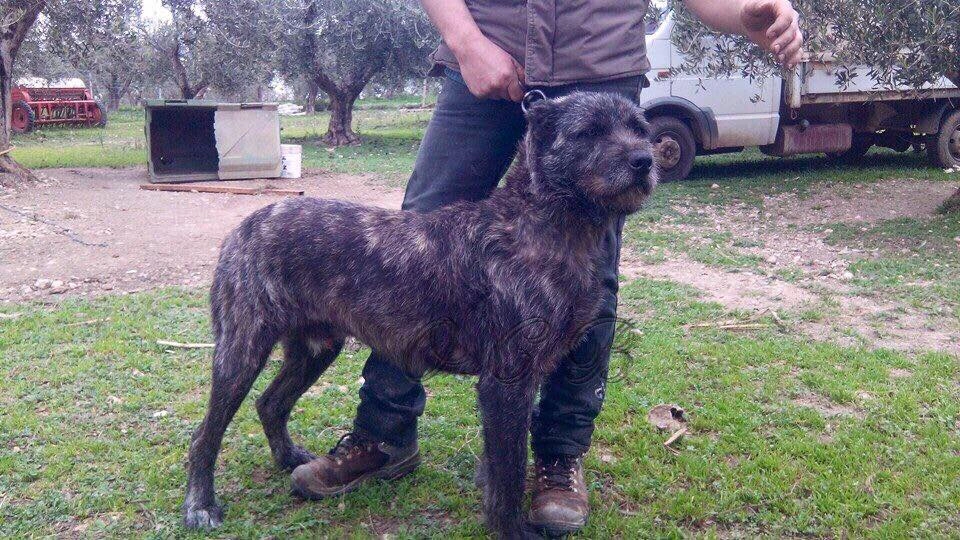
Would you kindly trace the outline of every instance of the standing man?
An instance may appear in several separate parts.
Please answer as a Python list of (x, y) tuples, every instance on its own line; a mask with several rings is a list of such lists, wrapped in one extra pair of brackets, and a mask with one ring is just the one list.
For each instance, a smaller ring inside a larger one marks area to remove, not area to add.
[[(520, 102), (527, 90), (537, 88), (551, 98), (577, 91), (611, 92), (636, 100), (650, 65), (646, 57), (644, 18), (649, 0), (420, 0), (444, 40), (433, 56), (434, 74), (446, 77), (438, 103), (421, 145), (412, 177), (407, 186), (403, 209), (423, 213), (459, 200), (478, 200), (489, 196), (510, 164), (526, 128)], [(536, 460), (529, 522), (546, 532), (556, 534), (574, 532), (586, 523), (589, 507), (582, 465), (603, 400), (616, 312), (621, 222), (607, 232), (604, 260), (606, 293), (598, 322), (543, 386), (532, 426), (532, 445)], [(292, 480), (301, 491), (316, 496), (338, 495), (351, 490), (370, 479), (398, 479), (418, 467), (417, 420), (424, 410), (426, 395), (419, 377), (404, 373), (373, 352), (364, 367), (360, 402), (353, 432), (343, 437), (330, 453), (295, 469)], [(773, 54), (787, 68), (799, 63), (803, 39), (798, 26), (798, 17), (789, 0), (686, 0), (687, 7), (709, 26), (721, 32), (743, 34)]]

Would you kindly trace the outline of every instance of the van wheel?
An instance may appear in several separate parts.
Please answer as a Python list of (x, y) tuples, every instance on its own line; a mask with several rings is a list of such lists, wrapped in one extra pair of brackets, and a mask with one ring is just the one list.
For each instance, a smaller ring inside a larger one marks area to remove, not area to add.
[(926, 137), (926, 146), (930, 162), (935, 166), (946, 169), (960, 167), (960, 108), (949, 114), (944, 121), (938, 134)]
[(688, 126), (678, 119), (667, 116), (655, 117), (649, 122), (650, 126), (651, 139), (654, 145), (658, 166), (660, 182), (670, 182), (684, 180), (691, 172), (696, 154), (696, 142), (692, 132)]
[(828, 158), (839, 163), (846, 163), (850, 164), (859, 162), (867, 153), (874, 144), (874, 138), (873, 134), (854, 134), (851, 148), (842, 152), (829, 152), (826, 154)]

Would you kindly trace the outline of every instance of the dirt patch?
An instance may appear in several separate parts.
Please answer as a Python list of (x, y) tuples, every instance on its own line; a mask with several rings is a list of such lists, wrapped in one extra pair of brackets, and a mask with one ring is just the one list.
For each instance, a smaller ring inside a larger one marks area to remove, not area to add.
[(891, 378), (898, 379), (909, 378), (914, 374), (910, 370), (899, 368), (893, 368), (889, 370), (889, 375)]
[(855, 222), (872, 223), (895, 218), (920, 218), (933, 216), (938, 208), (957, 188), (956, 184), (910, 179), (896, 179), (872, 184), (837, 184), (805, 194), (804, 198), (793, 192), (765, 197), (763, 206), (766, 213), (777, 216), (779, 222), (786, 224), (810, 225), (840, 222)]
[[(168, 285), (202, 286), (209, 282), (222, 238), (245, 217), (258, 208), (278, 201), (282, 197), (141, 191), (139, 185), (149, 180), (145, 169), (61, 169), (43, 171), (43, 182), (26, 188), (0, 191), (0, 303), (39, 299), (56, 300), (64, 295), (81, 296), (134, 291)], [(336, 174), (307, 174), (303, 179), (212, 183), (217, 185), (268, 186), (305, 190), (308, 196), (340, 199), (397, 209), (402, 201), (402, 191), (377, 185), (372, 177)]]
[[(814, 320), (799, 320), (788, 324), (791, 330), (817, 340), (830, 340), (846, 346), (856, 346), (865, 343), (873, 346), (903, 351), (934, 350), (960, 354), (960, 344), (956, 331), (919, 313), (906, 310), (904, 306), (893, 302), (882, 302), (865, 297), (847, 296), (848, 291), (842, 283), (835, 281), (825, 282), (822, 275), (801, 284), (789, 283), (770, 274), (765, 275), (748, 271), (730, 271), (699, 263), (682, 256), (655, 264), (646, 264), (627, 250), (621, 257), (621, 273), (630, 278), (643, 277), (672, 280), (701, 290), (703, 300), (719, 303), (728, 309), (760, 313), (771, 311), (779, 312), (822, 311), (822, 318)], [(810, 286), (811, 282), (818, 284), (821, 292), (814, 292)], [(821, 304), (828, 298), (833, 305), (825, 307)]]
[(702, 290), (707, 300), (717, 302), (732, 310), (762, 311), (776, 305), (776, 309), (795, 309), (806, 303), (815, 301), (817, 297), (805, 289), (783, 281), (750, 272), (730, 272), (686, 259), (670, 260), (654, 264), (646, 264), (629, 251), (622, 254), (620, 272), (631, 279), (642, 276), (679, 282)]
[(859, 419), (864, 419), (864, 412), (854, 406), (836, 403), (823, 396), (813, 393), (804, 393), (792, 399), (791, 402), (795, 405), (812, 409), (816, 411), (822, 416), (826, 418), (841, 417), (851, 417)]
[(686, 253), (668, 252), (664, 261), (648, 265), (627, 250), (623, 255), (621, 272), (630, 277), (643, 276), (677, 281), (700, 289), (705, 300), (717, 302), (732, 310), (794, 312), (793, 330), (816, 340), (828, 340), (846, 346), (872, 346), (910, 352), (928, 350), (960, 353), (960, 328), (955, 320), (934, 317), (916, 307), (881, 296), (854, 295), (851, 283), (855, 276), (850, 270), (852, 263), (878, 255), (877, 250), (827, 244), (830, 229), (816, 230), (809, 225), (842, 222), (861, 225), (885, 219), (933, 217), (937, 206), (957, 188), (949, 183), (906, 180), (890, 180), (867, 185), (825, 184), (807, 198), (793, 192), (764, 197), (763, 205), (735, 202), (721, 206), (680, 200), (672, 209), (682, 217), (694, 215), (696, 219), (681, 219), (653, 225), (668, 230), (681, 230), (693, 243), (715, 233), (734, 233), (732, 243), (740, 253), (756, 256), (757, 266), (730, 270), (693, 261)]

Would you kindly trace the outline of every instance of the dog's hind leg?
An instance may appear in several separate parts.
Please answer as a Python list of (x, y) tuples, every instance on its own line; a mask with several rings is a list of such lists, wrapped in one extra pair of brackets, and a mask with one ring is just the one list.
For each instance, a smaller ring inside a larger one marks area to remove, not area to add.
[(223, 515), (222, 509), (216, 502), (214, 488), (214, 468), (225, 431), (262, 369), (276, 341), (265, 329), (248, 336), (233, 330), (219, 333), (214, 354), (212, 384), (207, 413), (200, 426), (193, 435), (189, 453), (187, 493), (183, 504), (184, 522), (188, 528), (212, 528), (222, 524)]
[(287, 428), (290, 412), (303, 393), (308, 390), (339, 354), (344, 340), (323, 337), (298, 335), (284, 339), (285, 360), (281, 370), (265, 392), (257, 401), (257, 410), (275, 461), (279, 467), (289, 470), (315, 459), (314, 455), (293, 443)]
[(538, 537), (525, 529), (522, 509), (527, 459), (527, 440), (536, 386), (529, 376), (520, 380), (502, 381), (491, 375), (484, 375), (477, 386), (484, 438), (484, 451), (482, 468), (484, 496), (484, 513), (487, 526), (497, 533), (500, 538), (515, 538)]

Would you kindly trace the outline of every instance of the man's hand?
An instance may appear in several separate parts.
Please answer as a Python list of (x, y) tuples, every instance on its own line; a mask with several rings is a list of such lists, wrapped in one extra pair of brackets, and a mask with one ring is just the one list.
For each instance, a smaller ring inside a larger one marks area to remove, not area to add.
[(463, 0), (420, 0), (429, 16), (456, 57), (464, 80), (472, 94), (479, 98), (512, 100), (518, 102), (523, 99), (525, 76), (523, 67), (507, 53), (483, 35), (473, 18)]
[(503, 99), (518, 102), (523, 99), (525, 74), (522, 66), (511, 56), (487, 38), (480, 37), (456, 53), (462, 76), (470, 92), (478, 98)]
[(788, 69), (792, 69), (801, 61), (802, 55), (803, 36), (799, 26), (799, 16), (788, 0), (747, 0), (743, 3), (740, 13), (741, 22), (745, 29), (747, 37), (769, 52), (773, 53), (781, 64)]
[(799, 28), (799, 16), (789, 0), (685, 0), (686, 6), (708, 26), (718, 31), (745, 35), (764, 49), (773, 54), (784, 67), (792, 69), (802, 60), (803, 36)]

